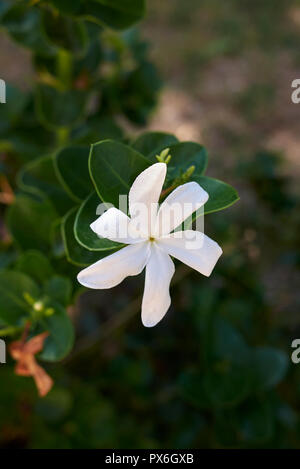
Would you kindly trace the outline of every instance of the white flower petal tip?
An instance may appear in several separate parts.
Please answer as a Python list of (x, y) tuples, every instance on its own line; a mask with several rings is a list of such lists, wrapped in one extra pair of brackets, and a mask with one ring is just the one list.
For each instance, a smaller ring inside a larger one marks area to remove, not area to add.
[(133, 209), (136, 204), (144, 204), (149, 207), (151, 203), (158, 203), (160, 195), (165, 179), (167, 171), (167, 165), (164, 163), (155, 163), (139, 174), (133, 183), (129, 192), (129, 211), (131, 215)]
[(172, 233), (159, 239), (158, 243), (168, 254), (176, 258), (195, 270), (208, 277), (210, 276), (217, 262), (223, 251), (217, 243), (204, 234), (193, 230), (188, 230), (180, 232)]
[(164, 317), (170, 307), (171, 301), (169, 290), (171, 280), (174, 274), (175, 270), (174, 264), (169, 255), (157, 246), (155, 242), (151, 247), (151, 252), (146, 267), (145, 285), (142, 306), (142, 322), (145, 327), (153, 327)]
[(150, 166), (140, 174), (135, 180), (129, 192), (129, 211), (133, 225), (136, 229), (142, 231), (147, 236), (151, 235), (155, 225), (159, 199), (165, 179), (167, 170), (167, 165), (164, 163), (157, 163)]
[[(156, 320), (151, 320), (151, 318), (143, 318), (142, 316), (142, 323), (144, 327), (148, 328), (152, 328), (158, 324), (162, 319)], [(155, 312), (153, 314), (155, 317)]]
[(217, 263), (223, 252), (220, 246), (215, 242), (215, 250), (214, 254), (211, 255), (210, 263), (210, 267), (207, 268), (206, 272), (205, 272), (202, 274), (208, 277), (211, 275)]

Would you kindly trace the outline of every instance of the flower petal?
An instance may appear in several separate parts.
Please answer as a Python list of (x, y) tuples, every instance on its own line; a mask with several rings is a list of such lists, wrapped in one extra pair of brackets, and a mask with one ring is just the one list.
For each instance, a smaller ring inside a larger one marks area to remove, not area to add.
[(98, 236), (109, 239), (109, 240), (127, 244), (133, 244), (141, 241), (146, 238), (141, 237), (139, 232), (136, 231), (132, 225), (130, 218), (123, 212), (113, 207), (108, 210), (90, 225), (90, 227)]
[(189, 182), (178, 187), (167, 197), (161, 205), (158, 212), (155, 233), (159, 236), (167, 234), (171, 232), (193, 213), (205, 204), (209, 197), (208, 193), (196, 182)]
[(191, 230), (186, 230), (173, 233), (163, 237), (158, 240), (158, 244), (165, 250), (165, 252), (191, 267), (192, 268), (206, 276), (210, 276), (211, 273), (217, 261), (222, 253), (222, 249), (218, 244), (203, 233)]
[(140, 230), (142, 228), (146, 235), (150, 235), (152, 226), (154, 227), (158, 207), (158, 203), (166, 175), (167, 167), (165, 163), (157, 163), (152, 165), (141, 173), (135, 180), (129, 192), (129, 212), (136, 229)]
[(167, 254), (154, 243), (151, 245), (151, 253), (148, 261), (146, 267), (145, 286), (142, 304), (142, 321), (144, 326), (149, 327), (153, 327), (163, 318), (170, 306), (171, 301), (169, 291), (170, 282), (175, 270), (174, 264), (169, 255)]
[(145, 266), (149, 255), (150, 249), (148, 241), (127, 246), (116, 252), (102, 259), (81, 271), (77, 277), (78, 281), (84, 286), (94, 289), (106, 289), (114, 287), (123, 281), (127, 276), (131, 276), (139, 274)]

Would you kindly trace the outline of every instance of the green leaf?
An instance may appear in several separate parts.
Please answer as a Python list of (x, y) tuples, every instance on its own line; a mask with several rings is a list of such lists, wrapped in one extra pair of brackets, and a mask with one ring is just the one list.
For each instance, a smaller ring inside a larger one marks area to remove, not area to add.
[[(36, 117), (34, 109), (34, 101), (33, 97), (30, 93), (26, 100), (26, 107), (21, 106), (21, 111), (12, 123), (13, 127), (5, 134), (5, 138), (9, 141), (17, 155), (18, 159), (23, 161), (27, 161), (52, 151), (53, 143), (53, 134), (49, 131), (41, 126)], [(9, 106), (9, 103), (2, 107), (1, 105), (1, 110)], [(16, 100), (20, 99), (16, 94)], [(26, 119), (24, 118), (24, 114), (26, 114)], [(32, 137), (34, 134), (34, 140)]]
[(9, 249), (11, 248), (6, 249), (4, 248), (0, 253), (0, 270), (5, 269), (12, 265), (15, 261), (17, 257), (17, 252), (13, 249)]
[(53, 6), (63, 13), (73, 15), (79, 12), (81, 3), (81, 0), (50, 0), (47, 2), (53, 5)]
[(0, 294), (1, 298), (0, 307), (0, 320), (6, 324), (11, 326), (22, 325), (22, 323), (29, 315), (31, 307), (29, 305), (25, 300), (24, 294), (29, 294), (32, 298), (36, 299), (39, 297), (40, 291), (38, 287), (32, 279), (23, 273), (10, 271), (0, 271)]
[(60, 15), (47, 9), (43, 14), (42, 18), (44, 30), (50, 43), (57, 47), (70, 52), (75, 55), (83, 54), (87, 45), (87, 33), (83, 22), (79, 20)]
[(55, 165), (57, 173), (62, 185), (73, 200), (80, 202), (88, 196), (92, 189), (92, 182), (89, 175), (88, 162), (90, 150), (88, 146), (69, 146), (59, 151), (55, 156)]
[(64, 242), (65, 250), (68, 261), (76, 265), (81, 266), (86, 266), (95, 262), (101, 258), (101, 255), (97, 252), (92, 252), (82, 247), (75, 238), (74, 233), (74, 224), (77, 212), (77, 208), (75, 207), (63, 218), (61, 226), (63, 240)]
[(161, 152), (164, 149), (174, 144), (178, 143), (178, 139), (173, 135), (168, 133), (160, 132), (146, 132), (142, 134), (132, 143), (132, 147), (152, 161), (157, 162), (155, 156)]
[(46, 316), (41, 319), (40, 322), (43, 328), (49, 331), (50, 335), (46, 338), (43, 350), (39, 356), (42, 360), (49, 361), (57, 361), (63, 359), (72, 349), (74, 342), (74, 328), (65, 308), (53, 301), (49, 301), (47, 304), (47, 308), (54, 308), (54, 313), (50, 316)]
[(228, 184), (216, 179), (204, 176), (192, 176), (192, 178), (195, 182), (199, 183), (202, 188), (209, 194), (209, 198), (204, 207), (204, 213), (202, 208), (195, 212), (186, 220), (185, 224), (186, 230), (199, 217), (210, 213), (222, 210), (229, 207), (239, 200), (239, 197), (237, 192), (233, 187)]
[(146, 61), (142, 61), (139, 65), (129, 73), (124, 75), (121, 79), (119, 84), (110, 83), (104, 89), (102, 97), (103, 103), (109, 107), (113, 103), (113, 111), (116, 112), (120, 109), (128, 119), (137, 124), (141, 125), (145, 125), (150, 112), (153, 110), (157, 102), (158, 93), (161, 87), (161, 80), (154, 65)]
[(123, 132), (121, 128), (115, 123), (113, 119), (109, 118), (101, 117), (91, 117), (84, 123), (72, 132), (72, 139), (77, 143), (81, 143), (90, 144), (98, 142), (105, 139), (122, 140), (123, 138)]
[(12, 2), (7, 1), (5, 2), (1, 2), (0, 7), (0, 20), (2, 20), (2, 18), (6, 12), (10, 9), (12, 4), (10, 3)]
[(267, 441), (272, 437), (274, 430), (274, 413), (272, 412), (272, 408), (269, 401), (265, 400), (266, 401), (250, 401), (246, 407), (237, 414), (237, 419), (238, 423), (237, 428), (239, 438), (249, 444), (255, 445)]
[(55, 258), (60, 258), (64, 257), (65, 253), (64, 244), (62, 237), (61, 225), (62, 221), (61, 219), (58, 219), (53, 223), (50, 235), (51, 247), (51, 252)]
[(208, 160), (207, 155), (205, 148), (201, 145), (197, 143), (191, 142), (181, 142), (174, 145), (169, 146), (170, 151), (171, 159), (168, 165), (168, 180), (173, 180), (181, 176), (190, 166), (196, 166), (191, 179), (195, 179), (195, 176), (200, 176), (205, 172), (207, 165)]
[(36, 281), (39, 285), (45, 282), (54, 275), (54, 271), (47, 257), (39, 251), (33, 250), (28, 250), (20, 255), (16, 264), (16, 269), (20, 272), (26, 274)]
[(270, 347), (257, 347), (252, 353), (251, 367), (253, 368), (255, 377), (255, 390), (258, 392), (264, 392), (274, 387), (282, 381), (287, 371), (289, 363), (287, 355), (281, 350)]
[(52, 225), (58, 216), (58, 215), (50, 202), (45, 198), (34, 197), (29, 195), (21, 194), (16, 197), (14, 202), (9, 208), (7, 212), (7, 224), (10, 232), (19, 246), (24, 249), (39, 249), (48, 252), (50, 244), (50, 236)]
[(92, 145), (89, 161), (89, 165), (90, 175), (96, 190), (99, 196), (104, 202), (112, 204), (118, 208), (119, 202), (119, 195), (124, 195), (128, 194), (130, 187), (137, 176), (141, 172), (150, 165), (146, 158), (128, 146), (118, 142), (107, 140)]
[(240, 364), (233, 362), (221, 361), (214, 365), (214, 369), (210, 370), (204, 377), (204, 388), (213, 407), (223, 407), (236, 405), (243, 401), (251, 392), (252, 376), (245, 364)]
[[(223, 318), (215, 317), (213, 323), (210, 340), (206, 345), (211, 351), (210, 357), (209, 368), (203, 379), (203, 386), (209, 399), (213, 407), (223, 407), (236, 405), (243, 401), (252, 391), (253, 376), (249, 368), (249, 360), (250, 352), (248, 347), (239, 331)], [(208, 334), (209, 330), (203, 333)]]
[(122, 244), (111, 241), (103, 238), (99, 238), (92, 230), (90, 227), (91, 223), (96, 220), (99, 215), (96, 214), (98, 205), (102, 203), (98, 196), (96, 192), (94, 192), (88, 196), (88, 197), (82, 204), (79, 209), (76, 216), (74, 228), (75, 236), (80, 245), (89, 250), (94, 251), (99, 251), (117, 248), (123, 246)]
[(65, 214), (73, 205), (72, 201), (61, 186), (55, 171), (53, 157), (50, 155), (42, 157), (31, 162), (24, 166), (18, 176), (18, 183), (21, 188), (31, 192), (39, 194), (40, 193), (46, 195), (60, 214)]
[(199, 183), (202, 188), (209, 194), (209, 198), (204, 208), (204, 213), (206, 214), (222, 210), (229, 207), (239, 200), (239, 197), (237, 192), (233, 187), (226, 183), (217, 179), (212, 178), (204, 176), (192, 176), (192, 179)]
[(13, 38), (24, 47), (29, 48), (43, 55), (50, 55), (54, 53), (54, 48), (48, 42), (42, 29), (41, 12), (39, 8), (33, 7), (29, 7), (29, 5), (24, 2), (14, 2), (11, 8), (8, 9), (3, 16), (1, 23), (8, 31)]
[(246, 405), (232, 409), (222, 409), (216, 413), (216, 417), (215, 428), (217, 441), (223, 446), (237, 447), (242, 444), (250, 447), (267, 442), (272, 437), (274, 430), (274, 414), (269, 400), (259, 401), (255, 399), (248, 399)]
[(44, 293), (52, 300), (54, 300), (63, 305), (66, 306), (70, 303), (72, 290), (72, 284), (69, 278), (60, 276), (54, 276), (50, 278), (48, 277), (46, 284), (44, 286)]
[(249, 360), (250, 349), (240, 332), (227, 321), (220, 317), (216, 317), (214, 321), (211, 341), (208, 345), (212, 350), (215, 357), (219, 360), (226, 360), (244, 364)]
[(36, 104), (38, 116), (42, 124), (51, 130), (55, 130), (60, 127), (71, 127), (81, 120), (84, 112), (87, 95), (86, 93), (80, 90), (73, 90), (61, 91), (51, 86), (41, 84), (37, 87), (36, 98)]
[(145, 0), (95, 0), (91, 1), (89, 0), (84, 2), (84, 14), (90, 19), (102, 23), (104, 23), (110, 27), (117, 29), (125, 29), (131, 26), (142, 18), (145, 12)]

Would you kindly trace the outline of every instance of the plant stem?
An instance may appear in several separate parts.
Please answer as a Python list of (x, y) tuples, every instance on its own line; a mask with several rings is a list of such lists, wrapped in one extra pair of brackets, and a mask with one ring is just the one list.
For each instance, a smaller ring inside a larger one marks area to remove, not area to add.
[(60, 127), (56, 132), (57, 138), (57, 142), (58, 146), (63, 146), (68, 140), (70, 132), (70, 129), (66, 127)]
[[(57, 76), (63, 90), (66, 91), (71, 88), (72, 82), (72, 55), (68, 52), (63, 49), (59, 49), (57, 57)], [(63, 145), (68, 141), (70, 130), (68, 127), (62, 127), (56, 131), (57, 136), (57, 142), (59, 146)]]
[(59, 49), (57, 57), (57, 76), (61, 83), (65, 90), (71, 87), (72, 71), (72, 55), (68, 52), (63, 49)]

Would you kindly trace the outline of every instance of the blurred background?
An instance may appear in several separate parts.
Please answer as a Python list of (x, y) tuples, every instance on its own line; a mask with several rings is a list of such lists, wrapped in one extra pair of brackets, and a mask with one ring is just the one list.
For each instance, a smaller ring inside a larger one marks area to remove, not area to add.
[[(226, 210), (208, 215), (205, 223), (206, 233), (222, 245), (224, 253), (209, 280), (180, 264), (171, 290), (172, 306), (164, 320), (152, 330), (142, 327), (139, 315), (143, 276), (128, 279), (112, 290), (86, 292), (72, 311), (77, 330), (77, 340), (73, 352), (63, 363), (46, 366), (56, 385), (46, 398), (39, 399), (32, 380), (13, 375), (13, 362), (0, 366), (0, 446), (7, 448), (300, 448), (300, 366), (291, 362), (292, 341), (300, 336), (300, 214), (299, 210), (300, 140), (300, 106), (291, 102), (291, 82), (300, 76), (300, 0), (229, 0), (222, 2), (215, 0), (176, 0), (168, 1), (150, 0), (146, 19), (140, 24), (141, 36), (150, 43), (150, 56), (159, 69), (165, 83), (147, 129), (172, 132), (181, 140), (194, 140), (204, 144), (210, 156), (208, 175), (224, 180), (239, 190), (240, 201)], [(30, 56), (1, 34), (0, 59), (5, 66), (5, 80), (26, 88), (31, 82)], [(128, 133), (138, 134), (142, 129), (128, 124)]]

